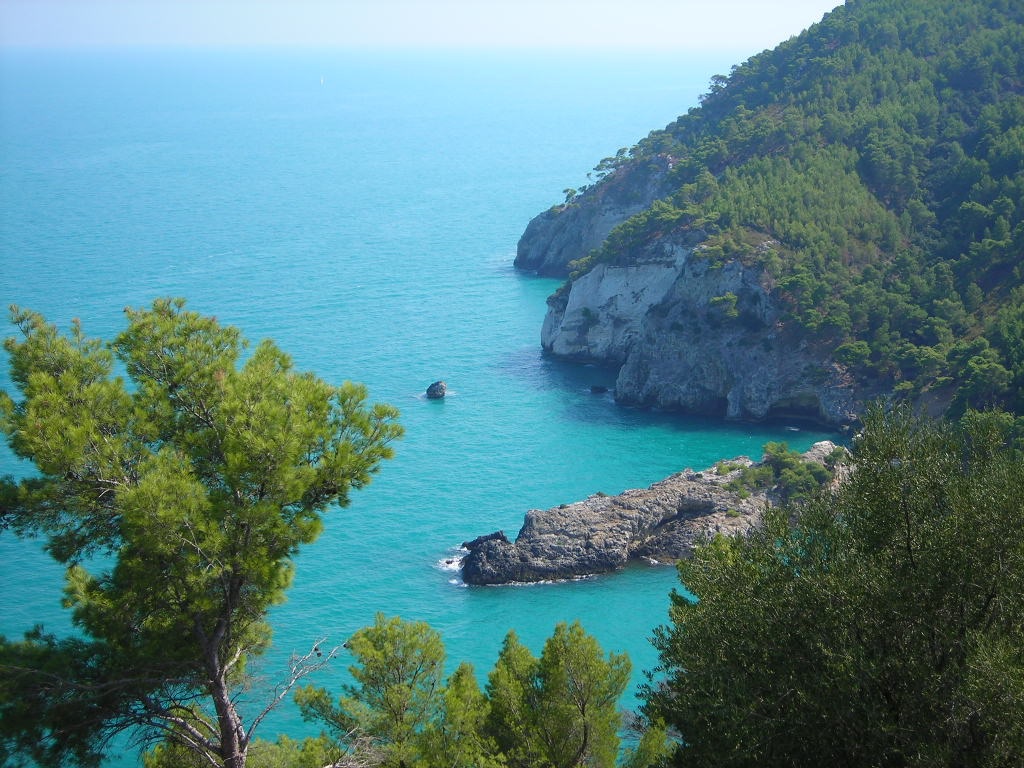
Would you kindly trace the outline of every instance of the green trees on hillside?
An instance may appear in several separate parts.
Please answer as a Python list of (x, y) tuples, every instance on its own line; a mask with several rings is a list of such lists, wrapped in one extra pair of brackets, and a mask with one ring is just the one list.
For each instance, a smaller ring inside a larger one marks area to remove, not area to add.
[(331, 736), (343, 745), (359, 744), (359, 737), (369, 737), (382, 763), (390, 765), (412, 765), (422, 745), (417, 742), (428, 725), (438, 719), (445, 698), (443, 684), (445, 649), (438, 633), (423, 622), (405, 622), (397, 618), (387, 619), (379, 613), (374, 625), (359, 630), (345, 643), (357, 662), (349, 667), (354, 683), (344, 684), (337, 706), (326, 689), (309, 686), (299, 689), (295, 697), (305, 719), (326, 725)]
[(342, 750), (367, 755), (379, 766), (478, 768), (505, 766), (525, 768), (613, 768), (618, 756), (621, 719), (617, 703), (629, 681), (630, 663), (624, 655), (610, 654), (606, 658), (596, 640), (577, 623), (558, 625), (537, 659), (510, 631), (484, 691), (480, 690), (470, 664), (462, 663), (446, 681), (442, 681), (444, 650), (439, 635), (426, 624), (379, 616), (373, 626), (359, 630), (347, 644), (356, 661), (349, 669), (355, 683), (345, 684), (336, 706), (325, 688), (305, 687), (295, 695), (306, 718), (325, 725)]
[(538, 658), (534, 658), (512, 632), (507, 636), (496, 665), (488, 679), (488, 693), (492, 704), (488, 725), (510, 766), (528, 767), (571, 768), (576, 766), (613, 767), (618, 756), (620, 717), (617, 703), (629, 680), (631, 664), (625, 655), (610, 654), (606, 660), (596, 640), (585, 634), (578, 622), (571, 625), (559, 624)]
[[(267, 340), (248, 352), (239, 330), (185, 309), (183, 300), (157, 300), (150, 309), (126, 310), (128, 328), (109, 344), (86, 337), (78, 324), (64, 336), (36, 313), (14, 309), (13, 319), (23, 335), (5, 343), (19, 400), (2, 393), (2, 428), (15, 454), (34, 463), (39, 473), (19, 482), (2, 481), (2, 523), (23, 534), (43, 537), (48, 553), (67, 568), (66, 604), (72, 609), (77, 636), (63, 640), (34, 630), (22, 641), (2, 641), (0, 653), (0, 759), (26, 754), (44, 765), (96, 765), (110, 735), (135, 728), (187, 749), (211, 765), (242, 768), (254, 730), (268, 709), (245, 723), (236, 703), (247, 661), (269, 645), (268, 608), (281, 600), (291, 580), (294, 554), (320, 534), (322, 516), (333, 504), (347, 505), (350, 490), (367, 484), (401, 433), (393, 407), (367, 404), (365, 388), (352, 382), (333, 387), (312, 374), (296, 372), (289, 357)], [(326, 659), (313, 652), (295, 662), (285, 690)]]
[[(800, 452), (790, 450), (786, 442), (770, 442), (765, 444), (762, 463), (740, 469), (736, 477), (724, 486), (746, 498), (754, 490), (771, 491), (773, 496), (783, 502), (793, 502), (800, 501), (812, 495), (824, 484), (833, 480), (835, 467), (846, 458), (846, 450), (838, 446), (826, 459), (824, 464), (805, 460)], [(718, 466), (723, 473), (732, 469), (727, 463), (720, 462)]]
[(770, 765), (803, 766), (842, 765), (1014, 766), (1024, 752), (1024, 583), (1024, 457), (1008, 445), (1011, 420), (1004, 414), (969, 412), (959, 425), (920, 421), (901, 410), (888, 414), (876, 409), (866, 416), (864, 432), (855, 440), (850, 476), (838, 487), (795, 509), (774, 509), (751, 537), (716, 538), (679, 565), (680, 579), (696, 598), (672, 595), (671, 624), (656, 635), (664, 682), (647, 690), (648, 713), (664, 718), (682, 736), (674, 764), (691, 766)]
[(882, 383), (911, 398), (930, 392), (953, 405), (954, 416), (969, 407), (1001, 406), (1024, 412), (1015, 350), (1023, 338), (1017, 325), (994, 327), (991, 320), (1002, 308), (1019, 306), (1024, 276), (1024, 31), (1024, 6), (1010, 0), (860, 0), (842, 5), (804, 33), (733, 68), (728, 77), (717, 77), (701, 105), (630, 149), (630, 162), (643, 166), (656, 154), (671, 162), (675, 191), (617, 227), (597, 251), (573, 265), (575, 276), (599, 262), (628, 263), (669, 231), (702, 241), (697, 253), (715, 263), (736, 259), (763, 265), (775, 295), (790, 312), (784, 321), (835, 347), (863, 343), (867, 352), (842, 359), (865, 382)]

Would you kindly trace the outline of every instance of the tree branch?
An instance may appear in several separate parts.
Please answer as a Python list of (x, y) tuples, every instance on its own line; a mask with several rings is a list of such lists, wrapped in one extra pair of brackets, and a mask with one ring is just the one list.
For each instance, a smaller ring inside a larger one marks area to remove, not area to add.
[(258, 726), (266, 717), (288, 694), (301, 679), (325, 667), (337, 654), (341, 646), (336, 646), (330, 649), (326, 654), (320, 650), (321, 644), (327, 640), (323, 638), (314, 643), (311, 649), (304, 655), (300, 657), (293, 655), (289, 662), (289, 674), (286, 681), (275, 686), (271, 699), (259, 714), (255, 717), (248, 730), (246, 738), (251, 739), (253, 733)]
[[(174, 702), (169, 706), (161, 706), (153, 701), (151, 697), (143, 697), (141, 702), (148, 715), (146, 724), (170, 735), (180, 732), (188, 735), (201, 749), (216, 753), (218, 746), (216, 742), (211, 739), (217, 735), (217, 731), (213, 724), (197, 714), (192, 710), (188, 710), (190, 717), (186, 718), (172, 713), (175, 708), (187, 709)], [(210, 735), (204, 735), (197, 725), (202, 726)]]

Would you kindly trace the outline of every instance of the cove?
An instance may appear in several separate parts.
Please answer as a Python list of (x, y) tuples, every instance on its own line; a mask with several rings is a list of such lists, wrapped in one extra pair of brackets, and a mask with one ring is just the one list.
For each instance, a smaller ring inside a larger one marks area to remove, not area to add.
[[(578, 582), (468, 589), (446, 564), (462, 541), (499, 528), (514, 536), (526, 511), (649, 484), (686, 467), (701, 469), (738, 454), (758, 456), (765, 441), (785, 440), (801, 451), (826, 434), (812, 430), (718, 422), (623, 408), (590, 388), (611, 383), (609, 371), (561, 364), (542, 355), (538, 339), (547, 297), (559, 283), (513, 270), (516, 240), (531, 217), (586, 182), (588, 168), (693, 106), (712, 74), (726, 70), (738, 57), (669, 55), (519, 58), (494, 54), (283, 53), (195, 51), (143, 53), (2, 53), (0, 100), (0, 212), (0, 298), (41, 312), (64, 329), (78, 316), (88, 334), (110, 338), (124, 326), (120, 310), (166, 295), (185, 296), (190, 307), (240, 327), (251, 341), (271, 337), (304, 368), (330, 381), (366, 382), (373, 398), (400, 407), (407, 436), (371, 486), (353, 494), (351, 507), (328, 514), (323, 537), (299, 554), (289, 600), (272, 613), (273, 649), (257, 666), (251, 706), (261, 706), (292, 652), (304, 652), (321, 636), (337, 644), (380, 612), (430, 622), (444, 637), (451, 669), (464, 659), (486, 676), (510, 628), (537, 653), (557, 622), (577, 619), (609, 650), (629, 652), (637, 681), (657, 660), (647, 638), (667, 617), (669, 591), (677, 585), (673, 569), (641, 566)], [(69, 628), (60, 604), (62, 575), (37, 547), (0, 533), (0, 566), (5, 584), (0, 632), (13, 637), (41, 622), (58, 633)], [(310, 732), (289, 703), (263, 724), (262, 737)], [(345, 655), (315, 683), (336, 688), (345, 677)], [(426, 400), (423, 389), (439, 378), (450, 388), (444, 401)], [(27, 473), (4, 449), (0, 473)], [(137, 764), (129, 749), (116, 765)]]

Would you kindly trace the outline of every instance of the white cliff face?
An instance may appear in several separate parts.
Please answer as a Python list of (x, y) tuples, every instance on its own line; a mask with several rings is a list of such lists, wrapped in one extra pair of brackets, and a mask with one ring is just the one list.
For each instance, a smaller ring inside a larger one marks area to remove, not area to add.
[(621, 363), (642, 332), (643, 321), (650, 309), (665, 299), (690, 252), (678, 248), (663, 258), (623, 267), (601, 264), (573, 283), (563, 309), (559, 312), (549, 311), (542, 326), (542, 347), (559, 356)]
[(816, 347), (786, 326), (784, 310), (769, 291), (770, 282), (762, 270), (734, 261), (714, 267), (697, 252), (666, 239), (653, 246), (632, 266), (599, 265), (572, 283), (567, 292), (551, 300), (542, 331), (542, 346), (553, 355), (599, 363), (620, 365), (615, 394), (619, 402), (749, 420), (783, 417), (811, 419), (836, 426), (852, 422), (857, 409), (852, 382), (842, 367), (830, 361), (829, 350)]

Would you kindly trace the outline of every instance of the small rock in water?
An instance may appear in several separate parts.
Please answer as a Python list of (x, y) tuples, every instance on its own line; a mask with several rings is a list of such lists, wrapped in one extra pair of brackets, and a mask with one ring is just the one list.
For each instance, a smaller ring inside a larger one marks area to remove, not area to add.
[(608, 387), (603, 385), (595, 384), (590, 387), (591, 393), (596, 394), (604, 394), (608, 392)]
[(440, 399), (445, 397), (446, 393), (446, 382), (442, 380), (434, 382), (427, 387), (426, 394), (427, 398), (432, 399)]

